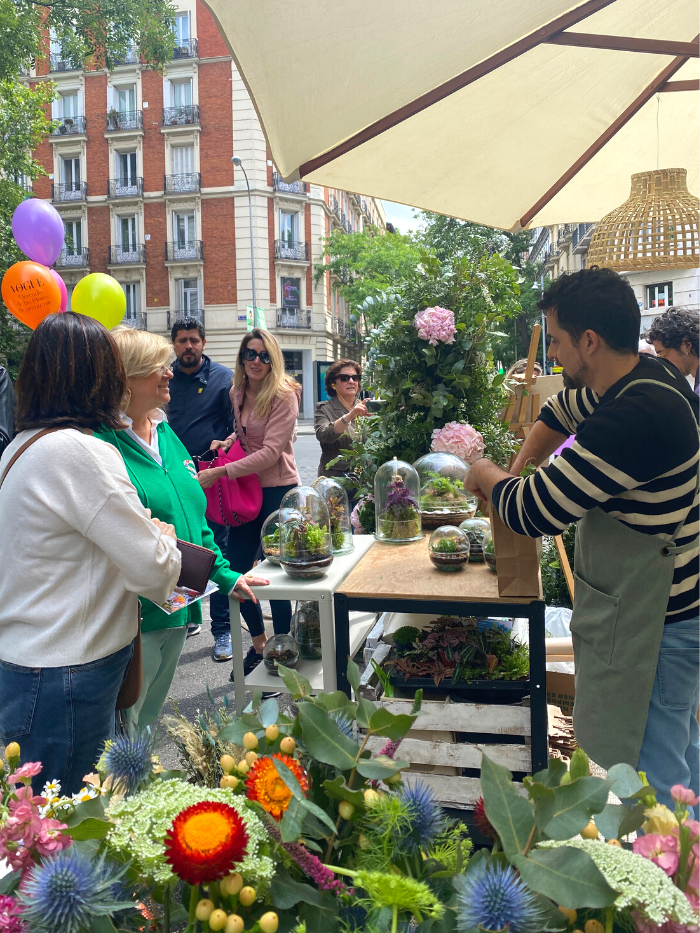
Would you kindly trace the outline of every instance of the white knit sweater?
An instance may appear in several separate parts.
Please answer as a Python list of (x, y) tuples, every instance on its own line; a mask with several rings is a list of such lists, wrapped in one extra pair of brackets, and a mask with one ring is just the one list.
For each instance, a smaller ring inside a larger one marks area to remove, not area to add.
[[(161, 535), (148, 517), (127, 474), (123, 460), (115, 447), (79, 430), (66, 429), (42, 437), (23, 453), (10, 471), (0, 491), (0, 660), (28, 667), (58, 667), (83, 664), (106, 657), (131, 642), (137, 632), (137, 594), (161, 602), (172, 592), (180, 573), (180, 555), (174, 539)], [(0, 459), (0, 477), (15, 451), (36, 432), (21, 432)]]

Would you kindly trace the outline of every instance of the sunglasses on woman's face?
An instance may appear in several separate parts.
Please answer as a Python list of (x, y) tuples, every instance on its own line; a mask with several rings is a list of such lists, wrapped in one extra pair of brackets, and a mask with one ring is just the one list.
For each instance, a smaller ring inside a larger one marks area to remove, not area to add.
[(242, 352), (243, 359), (249, 362), (253, 362), (257, 358), (259, 358), (261, 363), (265, 365), (271, 365), (271, 359), (269, 353), (265, 350), (258, 353), (253, 349), (247, 346)]
[(360, 383), (360, 377), (355, 374), (340, 374), (336, 377), (340, 382), (346, 383), (352, 381), (356, 383)]

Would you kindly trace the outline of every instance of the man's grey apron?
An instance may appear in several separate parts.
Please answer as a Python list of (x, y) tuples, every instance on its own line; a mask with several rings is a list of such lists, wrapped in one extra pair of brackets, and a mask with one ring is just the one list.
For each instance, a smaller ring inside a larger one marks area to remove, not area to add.
[[(680, 522), (668, 542), (636, 531), (616, 520), (598, 507), (584, 514), (577, 527), (575, 550), (575, 594), (571, 628), (576, 670), (575, 681), (574, 729), (577, 743), (600, 766), (607, 769), (622, 761), (636, 767), (642, 745), (664, 627), (664, 621), (675, 568), (675, 556), (696, 547), (693, 541), (681, 547), (674, 545), (686, 519)], [(624, 387), (617, 397), (639, 383), (659, 385), (685, 398), (681, 392), (662, 382), (645, 379), (635, 381)]]

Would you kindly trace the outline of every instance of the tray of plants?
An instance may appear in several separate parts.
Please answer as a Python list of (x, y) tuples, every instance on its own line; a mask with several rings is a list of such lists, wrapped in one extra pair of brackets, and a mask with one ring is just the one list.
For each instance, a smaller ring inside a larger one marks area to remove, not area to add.
[(439, 617), (422, 630), (408, 625), (393, 633), (394, 652), (387, 662), (390, 681), (393, 686), (428, 690), (432, 693), (449, 694), (456, 700), (492, 703), (518, 703), (530, 693), (528, 648), (489, 620), (477, 620), (473, 618)]

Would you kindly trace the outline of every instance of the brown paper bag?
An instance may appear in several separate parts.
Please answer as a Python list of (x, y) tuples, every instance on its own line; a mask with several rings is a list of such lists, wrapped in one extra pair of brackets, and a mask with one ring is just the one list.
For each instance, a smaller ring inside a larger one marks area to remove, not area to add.
[(525, 597), (542, 598), (542, 591), (540, 561), (542, 546), (541, 538), (530, 538), (516, 534), (504, 525), (494, 509), (490, 508), (490, 516), (497, 567), (499, 593), (500, 597)]

